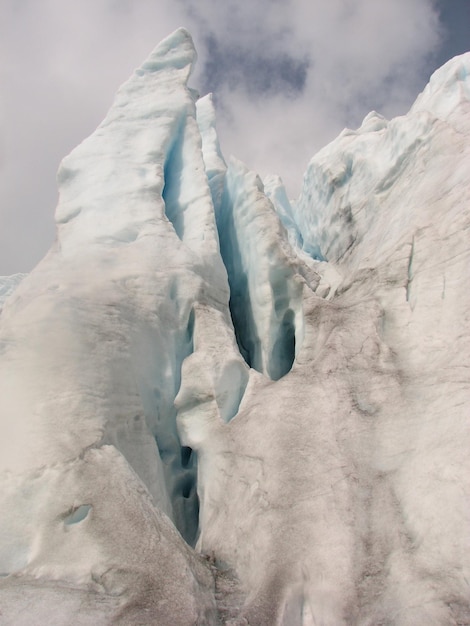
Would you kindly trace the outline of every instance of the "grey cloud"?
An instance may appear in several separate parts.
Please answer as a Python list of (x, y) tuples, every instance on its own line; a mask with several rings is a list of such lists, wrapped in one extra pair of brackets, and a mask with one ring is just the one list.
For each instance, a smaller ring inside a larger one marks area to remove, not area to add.
[(220, 3), (215, 0), (200, 0), (196, 5), (186, 2), (202, 60), (196, 77), (205, 89), (215, 91), (219, 110), (218, 123), (223, 151), (236, 154), (263, 175), (271, 170), (281, 174), (285, 178), (291, 193), (297, 191), (304, 168), (314, 152), (346, 126), (357, 126), (370, 109), (377, 109), (389, 116), (404, 113), (423, 86), (433, 68), (432, 57), (438, 48), (440, 39), (439, 17), (433, 0), (382, 0), (376, 3), (369, 0), (286, 0), (282, 2), (260, 1), (241, 8), (239, 2)]
[(202, 69), (202, 90), (217, 93), (226, 87), (230, 90), (242, 88), (250, 97), (267, 97), (279, 93), (291, 96), (295, 96), (302, 92), (306, 83), (309, 61), (305, 58), (297, 59), (283, 52), (276, 52), (268, 54), (239, 46), (226, 46), (213, 35), (209, 35), (204, 41), (206, 52), (204, 65)]

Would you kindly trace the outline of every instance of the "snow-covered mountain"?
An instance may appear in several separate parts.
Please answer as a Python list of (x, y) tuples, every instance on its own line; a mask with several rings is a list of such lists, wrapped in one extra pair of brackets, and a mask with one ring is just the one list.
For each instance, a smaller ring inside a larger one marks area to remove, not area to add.
[(408, 114), (389, 122), (374, 111), (356, 131), (346, 130), (310, 161), (299, 200), (290, 202), (278, 177), (264, 181), (233, 157), (227, 165), (219, 149), (212, 102), (186, 86), (196, 54), (189, 34), (182, 28), (163, 41), (121, 89), (101, 126), (63, 161), (58, 176), (60, 194), (55, 245), (30, 275), (3, 279), (0, 324), (0, 625), (189, 625), (315, 626), (368, 625), (418, 626), (470, 624), (470, 290), (470, 54), (453, 59), (436, 72)]

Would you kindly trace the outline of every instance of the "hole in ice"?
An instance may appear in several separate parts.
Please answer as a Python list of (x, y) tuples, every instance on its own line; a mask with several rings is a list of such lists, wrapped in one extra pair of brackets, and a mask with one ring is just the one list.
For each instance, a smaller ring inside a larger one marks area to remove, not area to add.
[(248, 374), (246, 368), (242, 366), (240, 362), (229, 362), (224, 368), (216, 385), (216, 399), (219, 409), (221, 418), (227, 423), (238, 413), (241, 402), (243, 398), (248, 381)]
[(294, 362), (295, 356), (295, 316), (293, 310), (288, 308), (283, 317), (279, 330), (278, 338), (273, 348), (272, 355), (272, 362), (270, 375), (273, 380), (278, 380), (290, 371)]
[(86, 504), (73, 508), (71, 512), (64, 518), (64, 525), (73, 525), (79, 523), (85, 519), (88, 515), (92, 507), (91, 505)]
[(273, 380), (278, 380), (290, 371), (294, 362), (296, 342), (295, 337), (296, 330), (295, 325), (295, 316), (294, 312), (290, 307), (291, 296), (289, 291), (291, 278), (291, 274), (288, 268), (281, 266), (271, 268), (269, 278), (273, 296), (274, 304), (274, 312), (277, 325), (273, 328), (274, 340), (268, 367), (268, 373)]
[(181, 463), (182, 467), (187, 468), (191, 460), (192, 452), (192, 448), (187, 446), (183, 446), (181, 449)]
[(191, 479), (193, 478), (189, 478), (184, 481), (182, 490), (182, 494), (185, 499), (189, 498), (193, 489), (194, 485), (194, 481)]
[(193, 452), (187, 468), (183, 470), (180, 465), (179, 475), (175, 479), (172, 501), (174, 517), (176, 522), (177, 527), (182, 536), (189, 545), (194, 546), (197, 540), (199, 529), (199, 500), (196, 482), (197, 478), (196, 467), (196, 453)]
[(192, 309), (188, 318), (188, 321), (186, 331), (186, 344), (190, 344), (190, 352), (193, 352), (193, 338), (194, 332), (195, 318), (194, 309)]

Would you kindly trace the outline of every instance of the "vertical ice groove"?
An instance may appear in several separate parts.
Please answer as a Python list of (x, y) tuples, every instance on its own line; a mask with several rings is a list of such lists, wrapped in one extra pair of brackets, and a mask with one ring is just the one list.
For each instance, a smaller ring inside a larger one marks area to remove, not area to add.
[[(140, 389), (141, 399), (146, 412), (146, 421), (156, 443), (156, 453), (162, 461), (161, 469), (164, 480), (165, 489), (168, 494), (169, 503), (165, 508), (160, 502), (156, 502), (174, 521), (177, 528), (189, 544), (193, 544), (197, 533), (198, 519), (198, 502), (195, 487), (197, 467), (194, 457), (185, 462), (176, 425), (176, 410), (174, 406), (174, 400), (181, 386), (181, 370), (184, 360), (193, 353), (194, 310), (185, 311), (187, 303), (180, 299), (176, 299), (173, 314), (186, 320), (175, 333), (168, 332), (166, 354), (147, 336), (147, 347), (139, 343), (136, 348), (140, 356), (148, 350), (149, 362), (145, 372), (140, 372), (138, 378), (142, 383)], [(183, 497), (183, 491), (188, 493)]]
[(297, 323), (301, 308), (300, 286), (295, 278), (297, 268), (285, 230), (270, 201), (266, 196), (260, 179), (240, 162), (232, 158), (225, 177), (225, 186), (220, 211), (217, 216), (221, 253), (227, 270), (230, 287), (230, 309), (240, 351), (249, 366), (276, 380), (285, 375), (292, 367), (296, 351), (296, 338), (300, 337)]

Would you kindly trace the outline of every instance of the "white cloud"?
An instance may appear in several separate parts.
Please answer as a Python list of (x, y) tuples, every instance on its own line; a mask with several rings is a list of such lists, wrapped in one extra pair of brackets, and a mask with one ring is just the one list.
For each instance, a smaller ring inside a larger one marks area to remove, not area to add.
[(3, 0), (0, 27), (0, 275), (29, 269), (44, 255), (54, 236), (53, 214), (56, 201), (55, 175), (61, 158), (93, 130), (104, 116), (117, 88), (144, 59), (156, 43), (181, 24), (181, 13), (172, 1), (130, 3), (113, 0), (85, 0), (65, 2), (61, 0)]
[[(206, 82), (207, 36), (211, 34), (225, 51), (222, 70), (232, 77), (230, 85), (219, 80), (219, 130), (225, 154), (233, 153), (263, 174), (273, 170), (285, 178), (291, 191), (296, 190), (309, 157), (346, 124), (355, 125), (373, 107), (389, 115), (404, 112), (426, 80), (428, 70), (427, 59), (439, 44), (439, 24), (432, 0), (259, 0), (255, 2), (208, 0), (72, 0), (3, 0), (0, 42), (0, 274), (29, 269), (43, 255), (53, 236), (52, 216), (56, 197), (55, 174), (60, 159), (100, 122), (118, 86), (162, 38), (182, 24), (192, 31), (201, 61), (192, 82), (195, 87)], [(289, 80), (276, 74), (270, 60), (284, 58), (300, 64), (309, 60), (301, 90), (286, 92)], [(263, 97), (258, 90), (246, 88), (258, 80), (259, 85), (270, 85), (268, 96)], [(231, 67), (235, 62), (243, 65), (238, 73)]]
[[(233, 152), (263, 173), (272, 170), (283, 175), (291, 191), (297, 191), (304, 168), (315, 151), (339, 132), (344, 125), (357, 125), (372, 107), (389, 116), (405, 112), (426, 80), (426, 70), (432, 67), (426, 63), (439, 44), (439, 20), (432, 0), (315, 0), (291, 0), (284, 2), (260, 1), (244, 13), (236, 12), (237, 3), (228, 2), (228, 10), (223, 10), (217, 0), (205, 0), (197, 5), (207, 20), (201, 20), (198, 33), (202, 40), (209, 29), (218, 33), (218, 40), (227, 47), (236, 47), (241, 36), (242, 48), (252, 61), (251, 72), (235, 87), (231, 82), (219, 96), (226, 108), (218, 118), (223, 149)], [(256, 59), (282, 54), (298, 60), (309, 59), (306, 81), (301, 94), (294, 98), (288, 97), (282, 92), (269, 94), (269, 98), (253, 97), (245, 87), (263, 67), (256, 67)]]

